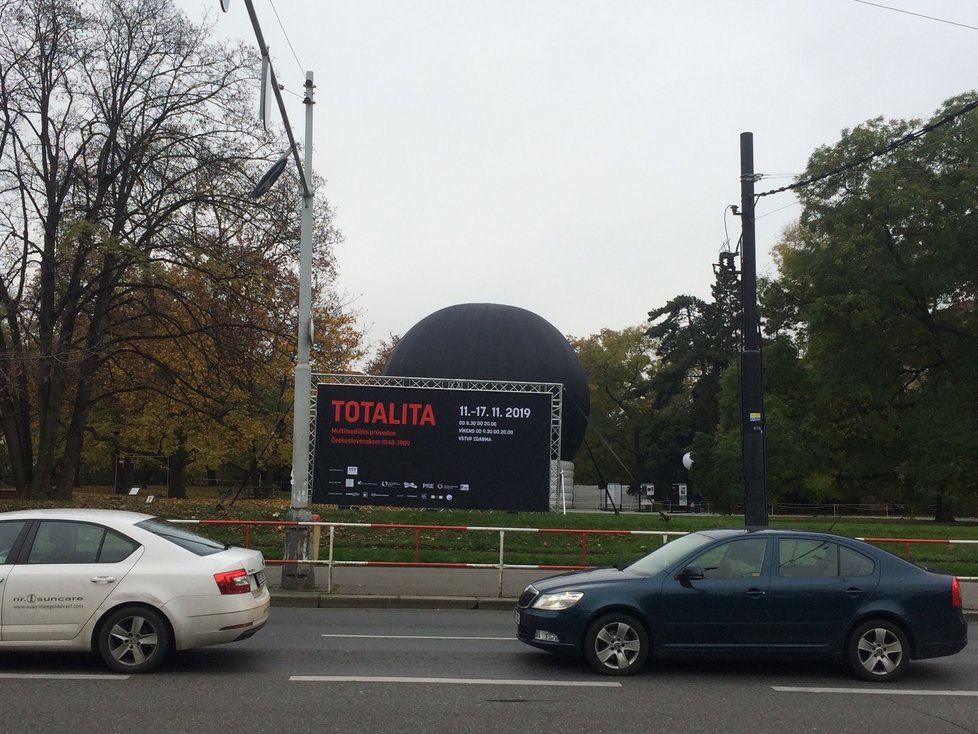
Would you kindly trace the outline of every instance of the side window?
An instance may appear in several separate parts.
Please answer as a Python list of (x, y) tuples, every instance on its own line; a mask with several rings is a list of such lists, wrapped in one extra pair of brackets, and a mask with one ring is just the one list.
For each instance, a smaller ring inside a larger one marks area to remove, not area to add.
[(691, 564), (701, 566), (704, 570), (704, 579), (715, 579), (753, 578), (762, 575), (767, 539), (749, 539), (732, 541), (713, 547), (694, 559)]
[(97, 525), (67, 521), (42, 521), (39, 526), (28, 559), (28, 564), (69, 564), (102, 562), (107, 563), (117, 562), (127, 557), (138, 547), (133, 541)]
[(25, 521), (5, 521), (0, 524), (0, 564), (7, 563), (14, 546), (18, 538), (26, 523)]
[(80, 525), (74, 522), (62, 521), (42, 521), (38, 527), (28, 559), (28, 564), (48, 564), (75, 563), (78, 556), (76, 549), (78, 541), (78, 532)]
[(816, 578), (833, 577), (839, 575), (839, 547), (836, 543), (814, 539), (788, 539), (779, 540), (779, 575), (788, 578)]
[(859, 552), (846, 547), (840, 547), (840, 575), (845, 576), (869, 576), (875, 574), (875, 561), (871, 558)]
[(104, 538), (99, 556), (98, 561), (102, 563), (114, 563), (122, 561), (134, 552), (139, 546), (133, 541), (110, 530), (107, 530)]
[(76, 526), (76, 537), (74, 549), (74, 562), (79, 563), (93, 563), (98, 560), (98, 556), (102, 541), (105, 535), (105, 530), (97, 526), (85, 524), (80, 524)]

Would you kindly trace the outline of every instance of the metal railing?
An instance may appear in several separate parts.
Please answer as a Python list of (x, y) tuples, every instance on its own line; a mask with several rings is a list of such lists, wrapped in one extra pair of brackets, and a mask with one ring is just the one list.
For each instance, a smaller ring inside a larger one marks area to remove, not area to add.
[[(593, 536), (659, 536), (664, 545), (670, 538), (686, 535), (686, 531), (584, 529), (400, 524), (380, 523), (354, 523), (319, 521), (272, 521), (208, 519), (198, 520), (173, 519), (174, 523), (216, 526), (244, 526), (244, 547), (250, 547), (252, 527), (269, 526), (284, 527), (303, 526), (312, 527), (312, 558), (299, 560), (266, 559), (266, 564), (303, 564), (324, 566), (328, 569), (327, 592), (332, 592), (332, 568), (343, 566), (355, 566), (498, 569), (498, 594), (502, 595), (504, 570), (577, 570), (589, 568), (588, 559), (588, 539)], [(345, 528), (388, 530), (409, 530), (414, 532), (414, 559), (410, 561), (358, 560), (338, 560), (335, 555), (337, 530)], [(498, 534), (498, 561), (491, 563), (421, 561), (422, 532), (481, 532)], [(532, 564), (506, 563), (506, 533), (520, 534), (580, 535), (580, 562), (576, 564)], [(948, 545), (978, 545), (978, 540), (957, 539), (857, 537), (860, 541), (876, 544), (904, 544), (905, 557), (910, 560), (910, 547), (915, 544)], [(323, 528), (328, 531), (326, 558), (319, 558)], [(958, 576), (961, 581), (978, 581), (978, 577)]]
[[(343, 566), (354, 566), (498, 569), (498, 587), (501, 596), (504, 570), (577, 570), (589, 568), (588, 559), (588, 539), (593, 536), (659, 536), (663, 545), (672, 537), (688, 534), (682, 531), (539, 528), (398, 524), (380, 523), (355, 523), (312, 521), (191, 520), (173, 519), (173, 523), (219, 526), (244, 526), (244, 547), (250, 547), (252, 528), (266, 526), (292, 527), (303, 526), (312, 527), (313, 558), (299, 560), (265, 559), (268, 565), (304, 563), (328, 568), (327, 592), (332, 592), (332, 568)], [(389, 530), (409, 530), (414, 532), (414, 559), (410, 561), (359, 560), (337, 560), (336, 555), (336, 531), (346, 528)], [(421, 536), (424, 531), (449, 532), (479, 532), (498, 534), (498, 561), (491, 563), (420, 561), (422, 547)], [(506, 534), (548, 534), (580, 536), (580, 562), (575, 564), (534, 564), (506, 563)], [(326, 558), (319, 558), (323, 529), (328, 531)]]

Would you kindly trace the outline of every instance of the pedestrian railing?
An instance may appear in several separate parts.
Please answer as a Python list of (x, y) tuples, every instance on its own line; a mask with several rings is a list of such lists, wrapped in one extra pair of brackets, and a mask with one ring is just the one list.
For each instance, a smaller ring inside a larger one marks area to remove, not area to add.
[[(354, 523), (319, 521), (295, 521), (273, 520), (268, 521), (205, 519), (192, 520), (176, 519), (170, 522), (215, 526), (241, 526), (244, 532), (244, 546), (250, 548), (252, 529), (273, 526), (281, 528), (308, 527), (311, 531), (311, 557), (299, 559), (266, 559), (266, 564), (309, 564), (328, 568), (327, 591), (332, 591), (332, 571), (333, 567), (352, 566), (494, 569), (498, 570), (498, 590), (502, 596), (504, 570), (577, 570), (592, 567), (588, 562), (588, 542), (590, 538), (604, 536), (648, 536), (659, 537), (663, 545), (674, 537), (686, 535), (685, 531), (540, 528), (370, 523)], [(413, 561), (374, 560), (340, 560), (336, 558), (337, 531), (346, 528), (413, 531), (414, 536)], [(496, 562), (488, 563), (421, 561), (423, 532), (475, 532), (496, 534), (498, 538), (498, 554)], [(578, 564), (539, 564), (510, 563), (506, 562), (507, 534), (549, 534), (580, 537), (580, 554)], [(856, 540), (877, 544), (903, 544), (906, 557), (909, 561), (911, 546), (916, 544), (963, 545), (978, 545), (978, 540), (954, 539), (860, 537)], [(320, 557), (324, 530), (326, 534), (326, 558)], [(962, 581), (978, 581), (978, 577), (958, 576)]]
[[(588, 541), (595, 536), (658, 536), (664, 545), (670, 538), (687, 534), (681, 531), (542, 528), (364, 523), (325, 522), (321, 521), (259, 521), (206, 519), (194, 520), (174, 519), (174, 523), (216, 526), (242, 526), (244, 530), (244, 546), (250, 548), (252, 529), (270, 526), (287, 527), (310, 527), (312, 535), (311, 557), (302, 559), (266, 559), (266, 564), (311, 564), (328, 568), (327, 591), (332, 591), (332, 568), (346, 566), (362, 566), (492, 569), (498, 570), (500, 596), (503, 586), (503, 571), (508, 570), (577, 570), (592, 567), (588, 561)], [(414, 535), (413, 561), (371, 560), (340, 560), (336, 558), (336, 531), (345, 528), (412, 531)], [(498, 550), (497, 561), (491, 563), (443, 562), (421, 561), (422, 532), (478, 532), (495, 534), (498, 538)], [(507, 534), (551, 534), (565, 536), (579, 536), (579, 562), (570, 564), (539, 564), (510, 563), (506, 561)], [(326, 535), (326, 557), (321, 558), (324, 531)]]

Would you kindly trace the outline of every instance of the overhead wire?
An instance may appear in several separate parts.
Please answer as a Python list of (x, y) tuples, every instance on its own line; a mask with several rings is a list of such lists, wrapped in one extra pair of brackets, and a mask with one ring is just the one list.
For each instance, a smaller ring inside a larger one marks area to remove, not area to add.
[(271, 7), (288, 46), (291, 51), (299, 69), (301, 75), (305, 75), (305, 70), (298, 57), (287, 31), (286, 30), (273, 0), (269, 0), (269, 4)]
[(795, 201), (772, 210), (763, 214), (755, 215), (755, 219), (761, 219), (765, 217), (770, 216), (785, 209), (796, 206), (800, 205), (800, 201), (796, 200)]
[[(828, 171), (798, 180), (786, 186), (756, 194), (755, 201), (763, 197), (803, 187), (845, 172), (857, 167), (910, 143), (947, 124), (978, 107), (978, 100), (975, 100), (937, 120), (891, 142), (881, 148), (859, 158), (842, 164)], [(974, 26), (937, 17), (914, 12), (866, 0), (852, 0), (862, 4), (973, 30), (978, 30), (978, 26)], [(759, 178), (772, 178), (784, 176), (788, 174), (759, 175)]]
[(923, 14), (885, 5), (867, 0), (852, 0), (855, 2), (866, 5), (926, 19), (946, 24), (973, 30), (978, 30), (978, 26), (974, 26), (937, 17)]
[(800, 188), (846, 172), (915, 141), (953, 121), (961, 116), (978, 108), (978, 99), (969, 103), (937, 120), (890, 142), (884, 146), (858, 158), (846, 162), (830, 170), (804, 178), (782, 187), (756, 194), (758, 198)]

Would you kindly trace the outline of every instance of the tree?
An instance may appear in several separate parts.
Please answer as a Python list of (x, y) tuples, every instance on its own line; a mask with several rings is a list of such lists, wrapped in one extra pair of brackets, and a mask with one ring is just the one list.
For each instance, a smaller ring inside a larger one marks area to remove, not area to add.
[[(731, 267), (716, 266), (711, 302), (687, 295), (680, 295), (650, 312), (647, 333), (659, 358), (656, 371), (651, 380), (651, 391), (656, 408), (653, 412), (654, 422), (650, 427), (655, 446), (651, 453), (659, 470), (656, 479), (657, 485), (687, 480), (686, 473), (679, 463), (680, 457), (692, 448), (696, 457), (690, 478), (695, 482), (693, 492), (716, 501), (731, 483), (725, 480), (701, 481), (697, 477), (706, 469), (708, 456), (702, 449), (716, 433), (721, 422), (721, 382), (735, 360), (740, 345), (739, 328), (740, 308), (739, 285), (736, 274)], [(712, 464), (711, 471), (715, 473), (733, 464)], [(733, 474), (735, 483), (739, 473), (739, 462)]]
[[(661, 489), (687, 480), (687, 472), (680, 459), (691, 448), (697, 435), (714, 435), (720, 418), (720, 381), (737, 353), (738, 340), (739, 292), (735, 273), (719, 267), (712, 291), (714, 299), (709, 303), (692, 296), (680, 295), (649, 313), (649, 326), (619, 331), (605, 330), (590, 338), (573, 340), (589, 381), (592, 407), (587, 440), (576, 461), (578, 477), (601, 481), (605, 472), (630, 484), (651, 482)], [(590, 466), (596, 465), (596, 476), (592, 476)]]
[(739, 284), (735, 273), (730, 268), (718, 267), (715, 272), (715, 281), (711, 289), (713, 300), (709, 303), (693, 296), (679, 295), (662, 306), (649, 312), (649, 326), (647, 333), (653, 340), (661, 362), (657, 380), (657, 389), (661, 395), (673, 395), (688, 390), (691, 398), (692, 431), (711, 433), (715, 430), (719, 419), (719, 380), (736, 357), (740, 344), (739, 320), (740, 316)]
[[(295, 361), (298, 285), (292, 265), (299, 234), (295, 226), (285, 236), (294, 243), (283, 250), (276, 238), (262, 244), (242, 235), (222, 237), (227, 256), (207, 271), (173, 269), (167, 274), (173, 288), (164, 295), (186, 294), (186, 300), (158, 299), (155, 309), (180, 336), (167, 340), (158, 333), (129, 336), (127, 352), (117, 355), (106, 364), (113, 376), (103, 389), (116, 396), (108, 407), (96, 410), (100, 428), (93, 430), (110, 451), (169, 456), (170, 496), (183, 496), (185, 471), (192, 462), (204, 467), (231, 466), (243, 482), (291, 462), (291, 433), (286, 429), (292, 405), (292, 380)], [(328, 206), (317, 208), (314, 235), (316, 255), (314, 313), (317, 336), (312, 352), (313, 367), (320, 372), (349, 371), (362, 354), (355, 316), (342, 307), (331, 284), (335, 280), (334, 245), (341, 236), (332, 226), (332, 212)], [(119, 406), (125, 406), (126, 416), (118, 416)]]
[(374, 352), (370, 360), (364, 369), (364, 373), (368, 375), (383, 375), (390, 357), (392, 353), (399, 343), (401, 337), (393, 334), (389, 334), (387, 339), (380, 341), (375, 347)]
[(884, 122), (880, 117), (843, 133), (839, 144), (818, 149), (810, 158), (807, 176), (837, 169), (845, 162), (867, 158), (869, 162), (817, 180), (798, 190), (803, 209), (798, 227), (788, 233), (776, 249), (780, 278), (764, 297), (770, 322), (791, 335), (814, 380), (810, 427), (822, 426), (821, 434), (808, 439), (823, 447), (840, 493), (852, 499), (867, 495), (936, 505), (937, 519), (951, 519), (955, 500), (975, 489), (978, 449), (978, 419), (971, 410), (961, 410), (978, 396), (978, 384), (973, 367), (978, 355), (978, 321), (975, 314), (978, 226), (974, 197), (978, 187), (978, 113), (953, 114), (976, 97), (972, 94), (948, 101), (937, 114), (927, 135), (907, 136), (907, 145), (887, 145), (921, 126), (918, 120)]
[(652, 344), (640, 326), (617, 331), (606, 329), (587, 338), (571, 338), (571, 344), (576, 350), (588, 380), (591, 406), (585, 442), (575, 458), (575, 480), (581, 483), (605, 483), (607, 479), (633, 485), (649, 476), (648, 430), (651, 418), (651, 402), (648, 395), (650, 374), (653, 368)]
[[(70, 496), (92, 411), (102, 402), (146, 389), (188, 407), (202, 398), (187, 386), (208, 384), (182, 374), (196, 370), (202, 379), (208, 359), (223, 348), (262, 355), (260, 334), (282, 333), (281, 325), (239, 320), (237, 310), (257, 291), (274, 298), (295, 261), (295, 191), (252, 201), (247, 195), (277, 144), (252, 122), (251, 87), (258, 70), (243, 48), (208, 42), (208, 28), (191, 23), (166, 0), (25, 0), (0, 5), (0, 57), (8, 60), (0, 73), (0, 95), (4, 124), (0, 144), (0, 426), (8, 447), (13, 483), (27, 496)], [(271, 261), (273, 268), (256, 267), (248, 252)]]

